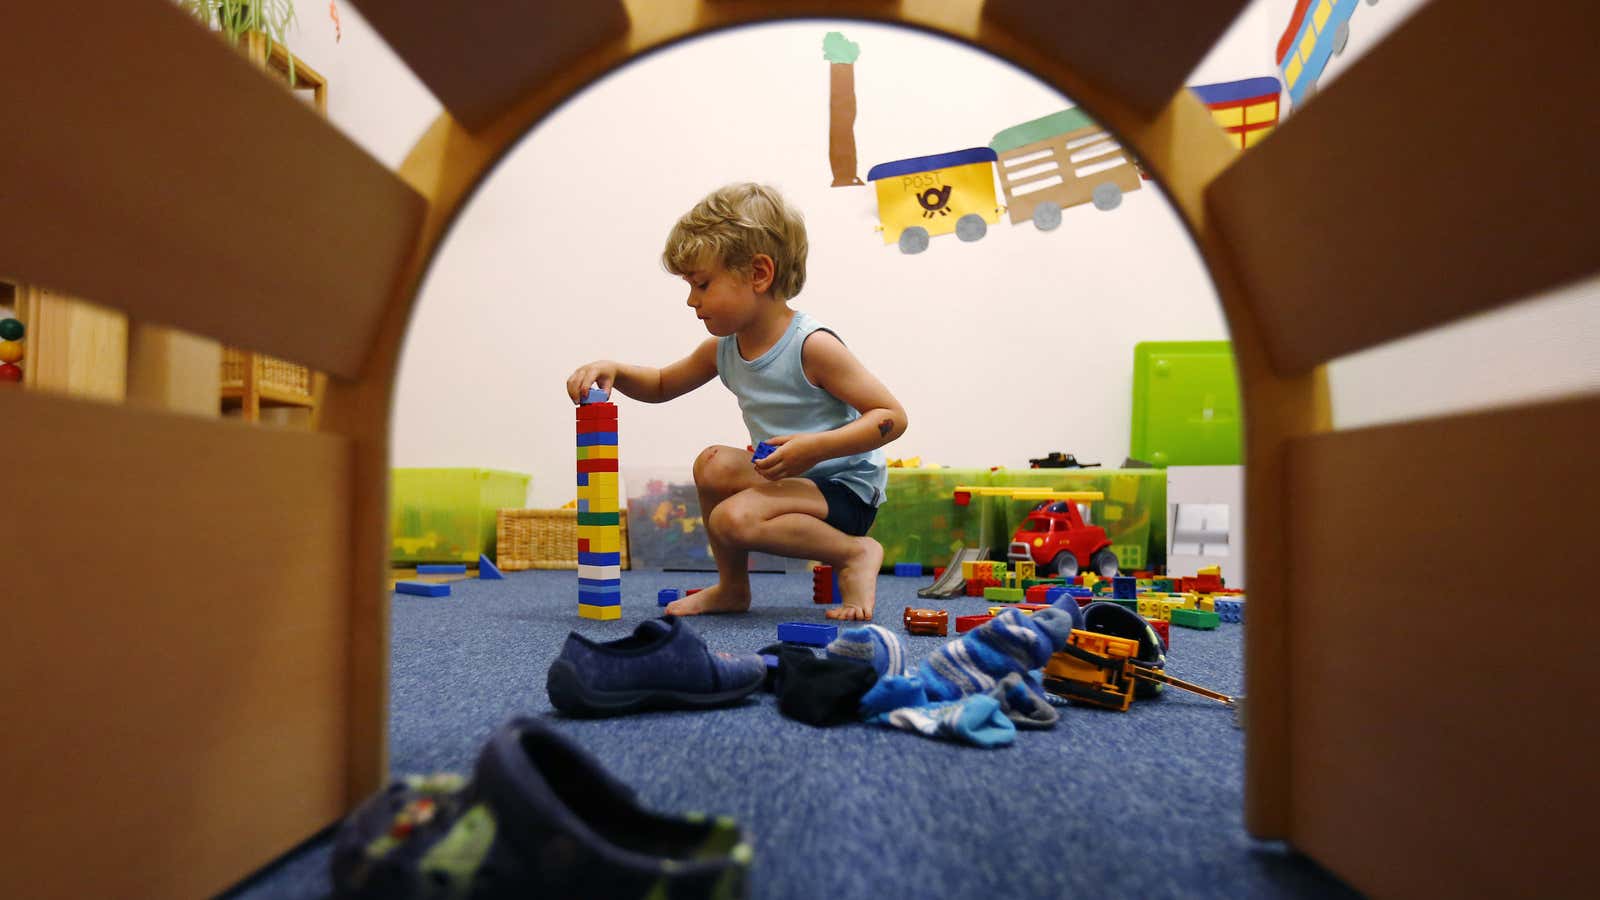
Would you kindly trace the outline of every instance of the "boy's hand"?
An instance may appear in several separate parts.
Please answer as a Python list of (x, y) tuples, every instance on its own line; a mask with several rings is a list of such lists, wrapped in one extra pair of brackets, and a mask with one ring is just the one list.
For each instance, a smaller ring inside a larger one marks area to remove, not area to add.
[(568, 378), (566, 385), (568, 396), (576, 404), (580, 403), (592, 384), (605, 392), (610, 390), (618, 372), (618, 364), (608, 360), (600, 360), (581, 366)]
[(753, 463), (757, 473), (771, 481), (800, 476), (823, 460), (815, 435), (780, 435), (767, 439), (766, 443), (779, 449), (768, 456)]

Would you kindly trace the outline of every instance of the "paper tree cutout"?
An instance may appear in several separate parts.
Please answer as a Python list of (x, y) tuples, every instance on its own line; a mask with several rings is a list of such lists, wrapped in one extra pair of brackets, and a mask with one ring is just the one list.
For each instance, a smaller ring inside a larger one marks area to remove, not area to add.
[(833, 175), (832, 186), (851, 186), (864, 184), (856, 173), (857, 160), (853, 126), (856, 114), (853, 66), (860, 53), (859, 45), (849, 41), (839, 32), (830, 32), (824, 37), (823, 48), (825, 58), (830, 64), (829, 157)]

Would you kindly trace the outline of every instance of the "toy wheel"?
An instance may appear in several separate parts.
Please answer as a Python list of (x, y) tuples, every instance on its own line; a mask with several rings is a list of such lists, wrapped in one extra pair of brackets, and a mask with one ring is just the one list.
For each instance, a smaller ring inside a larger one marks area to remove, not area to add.
[(1116, 208), (1120, 205), (1122, 198), (1122, 191), (1114, 182), (1104, 182), (1094, 188), (1092, 194), (1092, 200), (1095, 207), (1102, 211), (1108, 211)]
[(912, 226), (905, 229), (900, 236), (898, 244), (902, 254), (916, 254), (922, 252), (927, 248), (929, 241), (929, 234), (926, 229), (919, 226)]
[(1037, 229), (1041, 231), (1051, 231), (1060, 225), (1062, 210), (1059, 204), (1049, 201), (1043, 201), (1036, 206), (1033, 212), (1032, 219)]
[(971, 242), (979, 240), (985, 236), (988, 226), (981, 216), (975, 213), (970, 213), (962, 216), (957, 220), (955, 232), (958, 238), (965, 242)]
[(1090, 562), (1090, 569), (1103, 578), (1110, 578), (1116, 576), (1119, 572), (1119, 562), (1113, 551), (1109, 548), (1103, 548), (1093, 555)]
[(1334, 37), (1333, 52), (1335, 56), (1342, 54), (1346, 48), (1349, 38), (1349, 23), (1346, 21), (1341, 23), (1336, 30)]
[(1050, 568), (1055, 577), (1066, 578), (1073, 578), (1078, 574), (1079, 568), (1077, 560), (1072, 551), (1062, 551), (1051, 561)]

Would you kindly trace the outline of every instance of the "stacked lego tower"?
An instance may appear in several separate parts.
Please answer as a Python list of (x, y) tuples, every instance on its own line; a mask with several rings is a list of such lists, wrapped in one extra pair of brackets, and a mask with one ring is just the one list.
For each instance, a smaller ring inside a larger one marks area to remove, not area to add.
[(618, 492), (618, 443), (617, 410), (604, 391), (591, 389), (577, 411), (577, 529), (579, 616), (587, 619), (608, 620), (621, 618), (621, 590), (620, 523)]

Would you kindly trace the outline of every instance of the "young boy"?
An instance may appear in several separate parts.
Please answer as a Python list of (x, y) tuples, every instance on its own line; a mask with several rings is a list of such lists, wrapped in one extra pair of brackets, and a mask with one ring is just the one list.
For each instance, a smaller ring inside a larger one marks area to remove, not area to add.
[(804, 286), (808, 245), (802, 217), (770, 187), (745, 182), (713, 191), (679, 220), (670, 233), (662, 258), (665, 268), (689, 283), (687, 303), (711, 335), (685, 358), (659, 369), (602, 360), (581, 366), (567, 379), (567, 393), (576, 403), (592, 384), (651, 404), (674, 399), (717, 377), (737, 396), (753, 446), (763, 441), (778, 449), (757, 463), (744, 448), (711, 445), (700, 453), (692, 468), (719, 580), (715, 586), (672, 603), (666, 612), (679, 615), (747, 611), (751, 601), (747, 554), (753, 550), (829, 563), (838, 572), (843, 603), (826, 614), (834, 619), (869, 620), (873, 617), (876, 581), (884, 549), (866, 534), (884, 497), (887, 478), (882, 447), (905, 432), (909, 420), (896, 398), (851, 354), (836, 335), (788, 304)]

